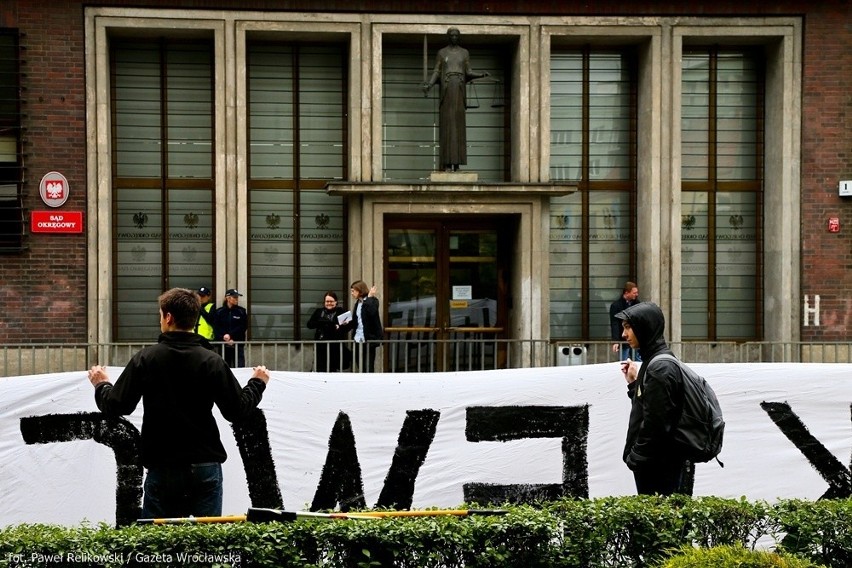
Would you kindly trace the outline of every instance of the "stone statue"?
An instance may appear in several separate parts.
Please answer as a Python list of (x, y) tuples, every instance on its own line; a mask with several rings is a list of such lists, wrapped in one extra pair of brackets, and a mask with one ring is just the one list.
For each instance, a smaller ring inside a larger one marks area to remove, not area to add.
[(423, 84), (423, 91), (427, 94), (433, 85), (440, 81), (439, 130), (440, 138), (439, 142), (441, 164), (445, 171), (458, 171), (460, 165), (467, 163), (466, 146), (466, 83), (471, 80), (489, 76), (489, 73), (476, 73), (471, 69), (468, 51), (459, 45), (460, 33), (457, 28), (449, 28), (447, 32), (449, 44), (438, 51), (433, 72), (429, 80)]

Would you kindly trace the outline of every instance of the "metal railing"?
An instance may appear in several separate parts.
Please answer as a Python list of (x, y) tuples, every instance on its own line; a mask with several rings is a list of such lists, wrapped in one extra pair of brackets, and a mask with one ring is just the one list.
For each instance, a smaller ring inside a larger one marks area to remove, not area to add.
[[(427, 339), (390, 339), (383, 341), (376, 357), (376, 370), (395, 373), (480, 370), (566, 366), (615, 362), (619, 355), (613, 352), (611, 341), (555, 342), (543, 340), (512, 340), (483, 337), (449, 340)], [(10, 344), (0, 347), (0, 376), (15, 376), (85, 370), (96, 364), (116, 366), (124, 366), (134, 353), (150, 343), (110, 343), (106, 344)], [(683, 361), (698, 363), (796, 362), (811, 363), (852, 363), (852, 342), (819, 343), (731, 342), (677, 342), (671, 346)], [(251, 341), (242, 344), (247, 367), (262, 364), (273, 370), (294, 371), (320, 370), (320, 361), (333, 361), (333, 352), (343, 358), (344, 351), (353, 347), (353, 342), (278, 341), (274, 342)], [(357, 356), (350, 371), (360, 372)], [(215, 348), (221, 351), (224, 346), (218, 343)]]

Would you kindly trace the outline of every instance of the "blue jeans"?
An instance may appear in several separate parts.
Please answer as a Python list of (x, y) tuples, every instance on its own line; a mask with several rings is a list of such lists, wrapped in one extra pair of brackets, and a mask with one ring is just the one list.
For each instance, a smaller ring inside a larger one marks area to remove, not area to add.
[(629, 357), (632, 361), (641, 362), (642, 360), (638, 350), (631, 349), (628, 343), (622, 343), (620, 347), (620, 360), (623, 361)]
[(148, 469), (144, 485), (144, 493), (141, 518), (172, 518), (194, 516), (221, 516), (222, 507), (223, 485), (222, 467), (220, 463), (204, 463), (169, 466), (155, 466)]

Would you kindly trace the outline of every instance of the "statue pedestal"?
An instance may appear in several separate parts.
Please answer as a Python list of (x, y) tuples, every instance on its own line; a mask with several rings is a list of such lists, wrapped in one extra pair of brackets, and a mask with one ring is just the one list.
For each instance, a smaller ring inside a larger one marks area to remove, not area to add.
[(453, 172), (439, 171), (435, 171), (430, 174), (430, 181), (435, 182), (454, 183), (465, 182), (469, 183), (478, 181), (478, 173), (474, 172), (463, 172), (457, 171)]

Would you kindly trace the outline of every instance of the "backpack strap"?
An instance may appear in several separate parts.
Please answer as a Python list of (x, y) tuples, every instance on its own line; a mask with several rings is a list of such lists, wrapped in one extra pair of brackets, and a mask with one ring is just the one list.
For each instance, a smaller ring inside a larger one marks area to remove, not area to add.
[(648, 363), (649, 368), (653, 362), (659, 360), (663, 359), (676, 361), (679, 365), (680, 361), (676, 357), (670, 354), (664, 353), (655, 355)]

